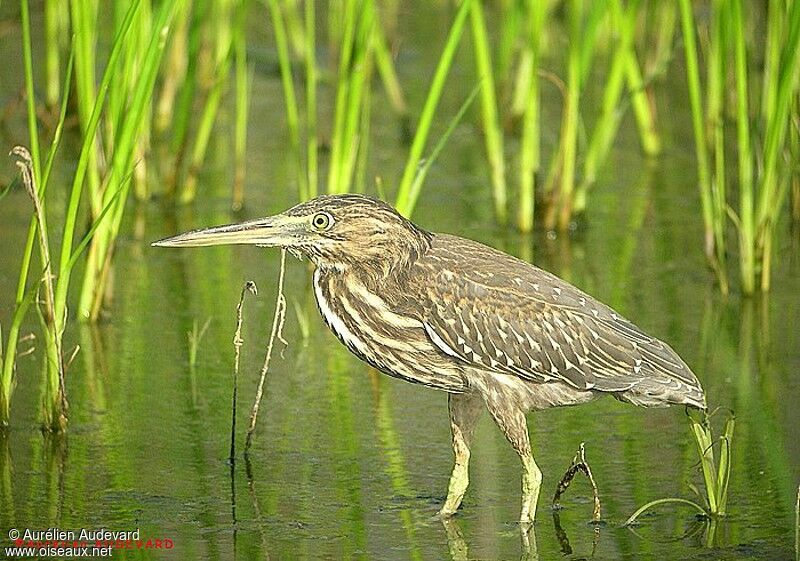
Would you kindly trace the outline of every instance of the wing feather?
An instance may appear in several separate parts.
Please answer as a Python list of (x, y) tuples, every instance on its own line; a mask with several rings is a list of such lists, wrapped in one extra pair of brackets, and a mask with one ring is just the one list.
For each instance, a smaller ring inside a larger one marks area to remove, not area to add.
[(467, 240), (437, 234), (432, 249), (436, 254), (436, 260), (420, 259), (415, 266), (419, 293), (414, 301), (424, 303), (421, 318), (431, 341), (443, 352), (469, 365), (497, 373), (514, 375), (534, 383), (563, 382), (576, 389), (619, 393), (633, 389), (655, 397), (666, 391), (664, 401), (675, 402), (674, 392), (684, 392), (688, 403), (704, 407), (702, 390), (691, 370), (669, 346), (650, 336), (616, 312), (560, 279), (531, 265)]

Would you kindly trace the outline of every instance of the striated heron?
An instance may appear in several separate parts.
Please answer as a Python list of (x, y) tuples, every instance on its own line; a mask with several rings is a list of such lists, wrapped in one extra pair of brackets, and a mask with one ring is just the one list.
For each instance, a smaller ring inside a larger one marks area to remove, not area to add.
[(533, 522), (542, 477), (531, 450), (525, 415), (527, 411), (585, 403), (604, 393), (638, 406), (655, 407), (679, 404), (705, 409), (704, 391), (692, 371), (668, 345), (648, 335), (613, 310), (559, 278), (528, 263), (471, 240), (425, 231), (406, 219), (385, 202), (359, 195), (320, 196), (272, 217), (189, 232), (153, 243), (158, 246), (184, 247), (238, 244), (285, 248), (297, 256), (306, 256), (314, 263), (313, 286), (318, 307), (326, 324), (353, 354), (385, 374), (447, 392), (455, 463), (441, 515), (450, 516), (458, 509), (467, 488), (471, 438), (484, 406), (520, 457), (523, 465), (521, 524)]

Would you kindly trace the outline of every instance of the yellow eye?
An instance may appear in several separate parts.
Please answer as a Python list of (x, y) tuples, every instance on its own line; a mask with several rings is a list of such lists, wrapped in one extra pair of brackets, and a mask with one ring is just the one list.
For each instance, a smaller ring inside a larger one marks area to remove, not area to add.
[(312, 224), (314, 228), (320, 231), (326, 230), (333, 224), (333, 219), (331, 215), (325, 212), (314, 215), (312, 220)]

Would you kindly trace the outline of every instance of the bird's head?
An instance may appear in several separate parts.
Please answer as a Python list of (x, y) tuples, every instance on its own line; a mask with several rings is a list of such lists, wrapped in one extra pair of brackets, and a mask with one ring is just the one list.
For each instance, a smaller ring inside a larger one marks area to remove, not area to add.
[(354, 265), (376, 269), (386, 275), (391, 270), (412, 262), (430, 246), (431, 235), (404, 218), (392, 207), (383, 201), (360, 195), (349, 194), (321, 196), (295, 206), (280, 214), (240, 223), (195, 230), (155, 242), (153, 246), (172, 247), (191, 247), (238, 244), (285, 248), (296, 254), (305, 255), (319, 267), (344, 270)]

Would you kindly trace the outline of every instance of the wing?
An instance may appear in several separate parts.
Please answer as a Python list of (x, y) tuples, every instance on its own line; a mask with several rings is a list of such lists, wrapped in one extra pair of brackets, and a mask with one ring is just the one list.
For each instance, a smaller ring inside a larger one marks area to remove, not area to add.
[(422, 320), (429, 338), (443, 352), (468, 365), (498, 373), (514, 375), (536, 383), (561, 382), (579, 390), (594, 390), (619, 394), (631, 391), (640, 397), (635, 402), (644, 405), (683, 403), (704, 407), (703, 393), (693, 373), (670, 347), (647, 334), (617, 313), (559, 278), (531, 265), (477, 243), (450, 236), (437, 236), (431, 251), (416, 264), (418, 300), (425, 303)]

